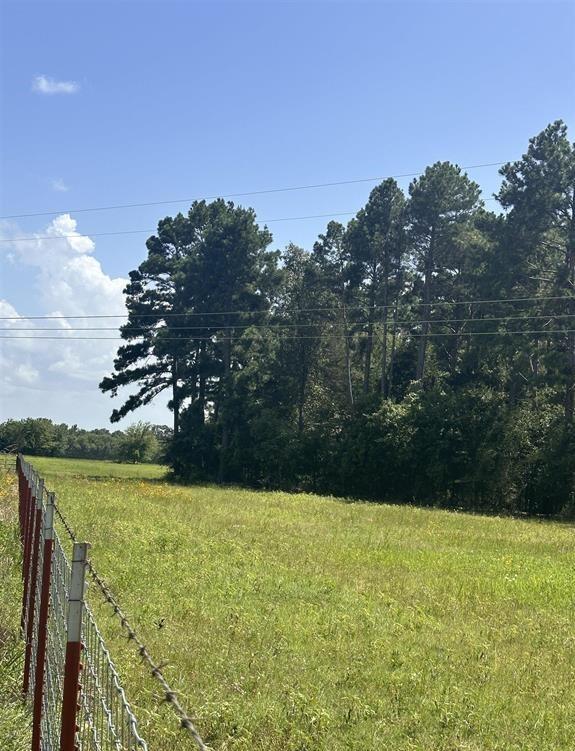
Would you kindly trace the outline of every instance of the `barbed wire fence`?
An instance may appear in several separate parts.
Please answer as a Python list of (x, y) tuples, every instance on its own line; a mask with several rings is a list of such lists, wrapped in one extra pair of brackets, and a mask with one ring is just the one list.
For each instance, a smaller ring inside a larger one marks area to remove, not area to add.
[[(21, 625), (25, 646), (23, 693), (32, 710), (32, 751), (148, 751), (147, 743), (140, 734), (137, 719), (127, 698), (116, 668), (91, 610), (85, 601), (86, 575), (90, 576), (142, 660), (162, 687), (165, 701), (172, 706), (180, 724), (200, 751), (210, 751), (161, 670), (164, 663), (157, 663), (151, 656), (110, 590), (89, 559), (89, 543), (79, 541), (56, 503), (55, 495), (45, 489), (44, 481), (20, 453), (16, 459), (19, 499), (19, 526), (23, 555), (22, 560), (23, 592)], [(72, 559), (68, 558), (54, 524), (57, 517), (72, 544)]]

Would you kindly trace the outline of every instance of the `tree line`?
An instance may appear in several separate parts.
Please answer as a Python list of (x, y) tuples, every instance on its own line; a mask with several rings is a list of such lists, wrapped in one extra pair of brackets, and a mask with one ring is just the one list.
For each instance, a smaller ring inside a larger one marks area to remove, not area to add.
[(154, 425), (144, 422), (136, 422), (124, 430), (110, 431), (106, 429), (88, 430), (62, 423), (58, 424), (47, 418), (28, 418), (20, 420), (8, 420), (0, 424), (0, 451), (18, 451), (30, 455), (103, 460), (123, 462), (160, 462), (165, 461), (166, 452), (171, 440), (171, 429), (166, 426)]
[(347, 226), (332, 220), (309, 250), (291, 244), (281, 251), (272, 249), (269, 229), (258, 226), (254, 211), (223, 200), (194, 202), (187, 213), (161, 219), (156, 234), (147, 240), (147, 257), (131, 274), (125, 291), (128, 316), (112, 374), (101, 382), (101, 389), (115, 397), (121, 387), (137, 387), (111, 417), (114, 422), (167, 391), (174, 422), (168, 457), (177, 476), (289, 489), (304, 489), (369, 499), (548, 514), (571, 510), (574, 501), (575, 305), (575, 152), (564, 123), (557, 120), (531, 140), (523, 157), (502, 167), (497, 211), (486, 209), (479, 186), (455, 164), (440, 161), (428, 167), (404, 192), (392, 178), (374, 187), (365, 204)]

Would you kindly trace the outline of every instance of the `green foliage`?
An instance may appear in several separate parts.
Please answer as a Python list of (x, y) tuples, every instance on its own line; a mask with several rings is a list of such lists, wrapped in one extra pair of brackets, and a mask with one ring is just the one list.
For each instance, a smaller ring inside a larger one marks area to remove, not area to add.
[[(35, 461), (78, 535), (92, 542), (92, 560), (119, 598), (151, 653), (167, 663), (164, 670), (214, 751), (363, 751), (375, 749), (442, 751), (460, 749), (531, 751), (569, 750), (575, 730), (575, 698), (572, 688), (575, 654), (572, 648), (574, 539), (571, 524), (484, 516), (397, 505), (358, 503), (317, 496), (198, 485), (190, 488), (142, 478), (150, 467), (44, 458)], [(89, 598), (151, 749), (158, 751), (182, 751), (191, 747), (148, 671), (93, 586), (88, 587)], [(430, 409), (449, 425), (454, 411), (451, 393), (439, 390), (433, 396), (411, 395), (400, 405), (389, 401), (357, 427), (357, 439), (372, 430), (364, 444), (374, 467), (390, 452), (386, 474), (414, 439), (406, 424)], [(481, 410), (495, 410), (486, 391), (466, 395), (481, 425)], [(464, 424), (453, 441), (464, 444)], [(382, 444), (373, 445), (380, 434), (388, 436)]]
[(138, 422), (123, 431), (111, 432), (105, 429), (86, 430), (63, 424), (54, 424), (51, 420), (44, 418), (28, 418), (21, 420), (9, 420), (0, 424), (0, 451), (8, 449), (31, 455), (40, 455), (122, 461), (164, 461), (173, 435), (169, 427)]
[(253, 212), (223, 201), (194, 203), (186, 216), (166, 217), (147, 243), (148, 256), (132, 274), (126, 292), (130, 319), (122, 331), (127, 343), (118, 352), (114, 374), (100, 384), (114, 396), (122, 385), (137, 384), (139, 389), (111, 416), (114, 421), (171, 388), (175, 436), (166, 454), (177, 476), (289, 489), (303, 489), (380, 500), (405, 500), (446, 506), (546, 514), (567, 513), (575, 509), (572, 450), (575, 409), (575, 153), (564, 124), (557, 121), (532, 139), (522, 159), (503, 167), (499, 201), (507, 211), (499, 216), (484, 209), (479, 186), (451, 162), (436, 162), (410, 184), (407, 196), (391, 178), (377, 186), (347, 227), (331, 221), (310, 252), (291, 244), (281, 253), (268, 250), (272, 236), (258, 226)]
[(140, 421), (131, 425), (125, 430), (121, 445), (121, 456), (123, 460), (133, 463), (140, 463), (154, 460), (157, 456), (159, 451), (159, 444), (151, 424)]

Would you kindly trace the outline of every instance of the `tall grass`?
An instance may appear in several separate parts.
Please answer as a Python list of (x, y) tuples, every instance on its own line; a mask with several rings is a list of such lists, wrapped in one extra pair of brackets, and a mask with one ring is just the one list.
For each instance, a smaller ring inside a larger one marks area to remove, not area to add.
[[(141, 476), (142, 467), (129, 468), (122, 478), (109, 476), (109, 465), (92, 463), (86, 477), (84, 463), (42, 459), (34, 462), (47, 478), (78, 535), (93, 543), (93, 560), (131, 616), (153, 655), (168, 661), (166, 671), (213, 749), (263, 751), (338, 751), (380, 749), (399, 751), (511, 750), (536, 751), (573, 748), (575, 733), (575, 634), (573, 619), (575, 546), (572, 526), (559, 523), (482, 517), (407, 507), (353, 503), (309, 495), (255, 492), (235, 488), (181, 487)], [(153, 751), (190, 748), (153, 680), (146, 673), (106, 607), (92, 590), (89, 594)]]
[(20, 547), (17, 528), (17, 508), (15, 475), (6, 472), (7, 463), (3, 461), (0, 470), (0, 750), (5, 751), (24, 751), (30, 747), (30, 716), (21, 699), (23, 656), (23, 647), (19, 633), (21, 593)]

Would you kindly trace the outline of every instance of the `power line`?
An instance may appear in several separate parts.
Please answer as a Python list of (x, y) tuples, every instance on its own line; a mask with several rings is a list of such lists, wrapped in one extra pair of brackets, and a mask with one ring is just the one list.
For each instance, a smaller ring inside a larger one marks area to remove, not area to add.
[[(44, 235), (26, 236), (9, 239), (0, 239), (0, 244), (9, 244), (19, 242), (32, 242), (48, 240), (90, 239), (94, 237), (102, 237), (141, 234), (157, 234), (157, 228), (146, 228), (148, 229), (124, 230), (106, 232), (72, 233), (61, 235)], [(259, 220), (261, 224), (266, 225), (270, 223), (330, 218), (336, 217), (351, 216), (355, 215), (358, 211), (348, 211), (343, 212), (309, 215)], [(487, 201), (496, 200), (493, 196), (481, 200)]]
[[(432, 338), (453, 336), (464, 337), (512, 335), (542, 335), (575, 333), (575, 329), (539, 329), (537, 330), (520, 330), (469, 332), (463, 331), (456, 332), (414, 333), (408, 332), (408, 336), (413, 338), (428, 337)], [(0, 336), (0, 339), (23, 340), (47, 340), (68, 342), (77, 341), (124, 341), (122, 337), (79, 337), (27, 336)], [(331, 334), (307, 336), (281, 336), (280, 340), (345, 339), (352, 339), (359, 335), (366, 336), (368, 332), (358, 332), (350, 335), (337, 335)], [(196, 337), (195, 341), (209, 341), (216, 343), (227, 341), (238, 341), (230, 337), (214, 337)], [(163, 337), (159, 342), (173, 341), (182, 343), (183, 339), (176, 337)]]
[[(8, 336), (0, 336), (0, 339), (4, 339), (41, 340), (58, 340), (67, 342), (84, 340), (89, 341), (126, 341), (120, 336), (113, 337), (87, 336), (86, 337), (80, 336), (71, 337), (59, 336), (15, 336), (12, 335)], [(318, 335), (308, 335), (286, 336), (280, 337), (283, 339), (310, 339), (333, 338), (352, 338), (359, 335), (364, 335), (368, 332), (356, 332), (355, 334), (345, 335), (330, 334)], [(194, 341), (208, 341), (212, 342), (233, 341), (238, 341), (233, 337), (219, 337), (215, 335), (202, 337), (194, 337)], [(157, 342), (176, 341), (184, 344), (185, 339), (178, 337), (161, 337)]]
[[(216, 195), (191, 198), (182, 198), (169, 200), (135, 203), (119, 204), (54, 211), (47, 211), (17, 214), (0, 216), (0, 219), (13, 219), (55, 215), (65, 213), (79, 213), (105, 211), (182, 203), (188, 203), (197, 200), (214, 200), (218, 198), (234, 198), (286, 192), (290, 192), (372, 182), (388, 179), (399, 179), (409, 177), (416, 177), (424, 173), (420, 171), (393, 175), (345, 180), (339, 181), (292, 186)], [(463, 167), (459, 169), (467, 170), (498, 166), (501, 166), (507, 162), (491, 162)]]
[[(176, 317), (186, 317), (232, 315), (270, 315), (271, 310), (245, 310), (213, 311), (202, 312), (196, 311), (177, 313), (169, 311), (159, 313), (141, 314), (128, 313), (110, 314), (62, 315), (34, 315), (0, 316), (0, 320), (12, 320), (16, 321), (33, 320), (74, 320), (124, 318), (132, 317), (134, 319), (162, 319)], [(522, 302), (545, 301), (564, 301), (575, 300), (575, 295), (561, 295), (559, 296), (533, 296), (510, 298), (489, 298), (473, 300), (447, 301), (436, 301), (432, 303), (414, 302), (408, 305), (404, 303), (398, 307), (402, 309), (406, 307), (450, 307), (462, 305), (499, 304), (508, 304)], [(288, 312), (293, 314), (307, 312), (326, 312), (333, 311), (342, 312), (343, 307), (330, 306), (328, 307), (299, 308)], [(395, 309), (395, 304), (373, 306), (375, 310)], [(345, 306), (345, 311), (360, 310), (367, 310), (366, 306)]]
[[(426, 324), (479, 323), (499, 322), (511, 320), (523, 320), (546, 319), (551, 320), (567, 318), (575, 318), (575, 314), (559, 314), (550, 313), (546, 314), (530, 315), (477, 318), (412, 319), (402, 319), (398, 320), (388, 319), (388, 323), (396, 325), (409, 325), (413, 326)], [(338, 325), (340, 321), (317, 321), (309, 323), (284, 323), (227, 325), (221, 326), (214, 325), (192, 326), (167, 326), (151, 330), (150, 334), (165, 331), (202, 331), (215, 329), (219, 331), (226, 330), (239, 330), (252, 329), (277, 330), (297, 328), (308, 328), (316, 326), (322, 323), (331, 323)], [(72, 327), (64, 329), (52, 327), (47, 328), (33, 327), (21, 327), (17, 328), (0, 328), (0, 332), (4, 331), (14, 333), (22, 331), (32, 332), (56, 331), (64, 334), (71, 332), (94, 331), (118, 331), (118, 327)], [(141, 327), (130, 327), (122, 326), (124, 332), (147, 332)], [(381, 321), (374, 321), (374, 323), (381, 323)]]
[[(7, 244), (15, 242), (30, 242), (44, 240), (63, 240), (122, 235), (145, 234), (156, 234), (157, 228), (149, 229), (126, 230), (106, 232), (86, 233), (76, 233), (61, 235), (46, 235), (40, 236), (18, 237), (10, 239), (0, 239), (0, 244)], [(353, 211), (343, 212), (280, 218), (260, 220), (262, 224), (276, 222), (306, 220), (333, 217), (349, 216), (358, 213)]]

